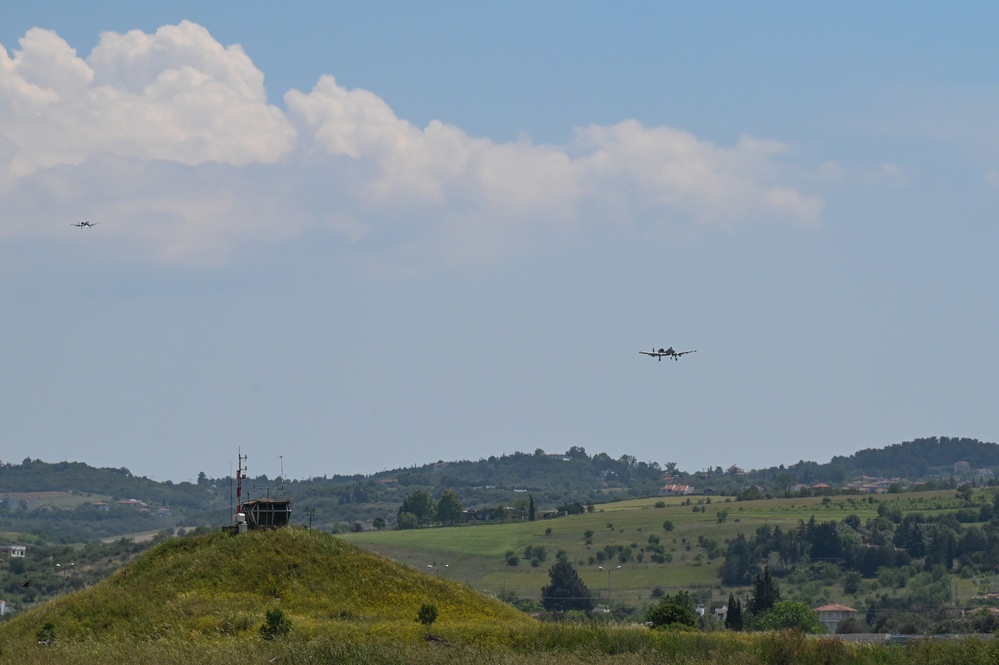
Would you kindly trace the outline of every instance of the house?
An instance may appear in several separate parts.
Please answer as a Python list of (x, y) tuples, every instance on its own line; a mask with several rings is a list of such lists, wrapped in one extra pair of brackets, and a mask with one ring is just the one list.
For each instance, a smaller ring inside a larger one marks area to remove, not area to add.
[(858, 612), (854, 608), (841, 604), (828, 604), (815, 609), (820, 623), (827, 629), (829, 633), (835, 633), (838, 625), (842, 620), (851, 617)]
[(965, 461), (956, 461), (953, 466), (953, 470), (955, 474), (965, 474), (969, 473), (971, 468), (969, 462)]
[(665, 495), (675, 496), (692, 494), (694, 490), (693, 486), (682, 484), (667, 484), (662, 489), (662, 493)]

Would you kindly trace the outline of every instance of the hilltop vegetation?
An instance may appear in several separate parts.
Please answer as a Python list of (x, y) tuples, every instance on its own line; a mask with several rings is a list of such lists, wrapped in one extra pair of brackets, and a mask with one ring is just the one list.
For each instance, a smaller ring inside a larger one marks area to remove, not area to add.
[(0, 626), (0, 659), (25, 665), (72, 662), (130, 663), (209, 663), (223, 665), (251, 662), (310, 663), (449, 663), (558, 665), (583, 662), (625, 665), (667, 662), (707, 665), (717, 663), (824, 665), (900, 665), (904, 663), (984, 665), (999, 657), (999, 641), (968, 640), (960, 643), (862, 646), (835, 641), (805, 640), (799, 632), (746, 634), (574, 623), (542, 624), (463, 585), (400, 566), (326, 534), (298, 528), (230, 536), (217, 534), (172, 539), (152, 549), (103, 582), (44, 605)]
[[(595, 591), (607, 590), (600, 565), (624, 565), (624, 570), (614, 573), (614, 601), (631, 613), (640, 612), (656, 590), (695, 586), (707, 606), (724, 601), (728, 588), (744, 587), (768, 560), (789, 591), (811, 599), (845, 600), (854, 603), (903, 603), (913, 589), (877, 572), (881, 568), (904, 570), (904, 580), (921, 581), (916, 575), (940, 565), (959, 578), (955, 587), (965, 599), (977, 590), (996, 587), (995, 534), (992, 500), (980, 494), (973, 504), (954, 493), (992, 482), (992, 465), (999, 462), (999, 445), (967, 439), (932, 438), (866, 451), (825, 464), (806, 462), (766, 470), (716, 469), (693, 473), (624, 455), (617, 459), (575, 447), (563, 454), (516, 453), (475, 461), (439, 462), (367, 476), (325, 476), (302, 480), (251, 478), (244, 485), (247, 494), (258, 496), (257, 487), (285, 487), (281, 494), (294, 502), (293, 522), (327, 532), (362, 531), (361, 539), (386, 554), (420, 568), (439, 561), (450, 563), (450, 575), (507, 598), (537, 599), (541, 585), (529, 575), (543, 571), (563, 548)], [(79, 462), (49, 463), (30, 459), (0, 466), (0, 528), (4, 543), (27, 544), (30, 553), (24, 563), (36, 585), (22, 588), (26, 569), (0, 568), (0, 588), (5, 588), (9, 607), (19, 609), (103, 577), (142, 548), (141, 544), (123, 543), (100, 565), (102, 546), (94, 541), (138, 533), (182, 533), (194, 527), (212, 531), (231, 520), (229, 479), (213, 479), (199, 473), (196, 483), (158, 483), (120, 468), (95, 469)], [(420, 491), (437, 499), (453, 498), (463, 506), (511, 521), (488, 530), (418, 528), (409, 536), (394, 535), (401, 506)], [(890, 473), (892, 495), (860, 496), (844, 482), (860, 473)], [(560, 507), (595, 508), (596, 513), (535, 523), (517, 522), (535, 503), (539, 514)], [(664, 483), (693, 485), (695, 491), (713, 491), (714, 496), (658, 497)], [(921, 592), (924, 598), (949, 599), (939, 576)], [(55, 562), (78, 559), (82, 565), (70, 576), (54, 570)], [(908, 487), (923, 490), (948, 488), (940, 495), (925, 491), (908, 499), (897, 493)], [(904, 478), (889, 470), (892, 466), (926, 475)], [(791, 497), (787, 502), (766, 503), (765, 497)], [(830, 481), (829, 490), (802, 484)], [(673, 521), (676, 531), (665, 532), (663, 521)], [(931, 497), (948, 509), (932, 509)], [(766, 523), (770, 533), (756, 531)]]
[(745, 599), (755, 577), (769, 567), (787, 600), (802, 601), (813, 607), (836, 601), (859, 609), (857, 631), (924, 632), (944, 625), (956, 632), (990, 631), (999, 626), (987, 611), (980, 615), (973, 611), (987, 604), (984, 594), (997, 588), (999, 526), (996, 491), (989, 489), (974, 491), (913, 492), (875, 496), (824, 496), (738, 501), (728, 497), (653, 498), (597, 505), (594, 511), (556, 519), (489, 525), (352, 533), (343, 537), (417, 567), (447, 562), (446, 575), (467, 581), (522, 607), (540, 609), (540, 594), (550, 562), (562, 557), (572, 562), (602, 608), (610, 607), (619, 618), (641, 619), (646, 607), (663, 594), (685, 589), (708, 610), (725, 607), (730, 593)]
[[(441, 461), (369, 475), (325, 475), (295, 480), (261, 475), (247, 479), (244, 488), (249, 498), (259, 498), (263, 488), (282, 487), (281, 495), (292, 500), (299, 509), (309, 507), (311, 517), (298, 522), (335, 533), (359, 526), (369, 529), (379, 517), (393, 527), (400, 504), (417, 489), (439, 498), (446, 489), (455, 492), (464, 508), (479, 509), (501, 507), (527, 508), (529, 494), (542, 511), (566, 505), (603, 503), (660, 495), (664, 484), (689, 485), (698, 493), (756, 498), (811, 494), (810, 485), (822, 482), (837, 486), (866, 475), (895, 479), (899, 490), (921, 482), (925, 488), (954, 488), (963, 481), (979, 485), (988, 482), (999, 465), (999, 445), (970, 439), (930, 438), (864, 451), (823, 464), (803, 461), (785, 466), (744, 471), (733, 465), (727, 469), (681, 470), (672, 462), (641, 461), (627, 454), (615, 459), (604, 453), (588, 454), (584, 448), (572, 447), (564, 453), (551, 454), (539, 449), (530, 454), (519, 452), (472, 461)], [(126, 468), (94, 468), (78, 462), (49, 463), (26, 458), (21, 464), (0, 464), (0, 532), (32, 533), (65, 543), (180, 527), (217, 526), (231, 521), (232, 480), (198, 473), (196, 482), (158, 482), (134, 475)], [(62, 492), (64, 500), (23, 497), (19, 493)], [(972, 472), (957, 475), (954, 464), (966, 461)], [(119, 503), (132, 498), (140, 503)]]
[(444, 627), (466, 623), (517, 626), (532, 621), (507, 605), (481, 595), (463, 584), (418, 573), (324, 533), (299, 529), (283, 529), (275, 531), (257, 531), (233, 537), (219, 533), (166, 540), (100, 583), (45, 604), (6, 623), (2, 634), (6, 640), (31, 642), (47, 624), (53, 641), (74, 643), (96, 641), (145, 640), (156, 636), (207, 635), (255, 636), (268, 610), (280, 610), (299, 634), (322, 635), (332, 623), (345, 622), (377, 631), (384, 624), (398, 624), (396, 630), (410, 634), (422, 603), (434, 603), (439, 613), (438, 624)]

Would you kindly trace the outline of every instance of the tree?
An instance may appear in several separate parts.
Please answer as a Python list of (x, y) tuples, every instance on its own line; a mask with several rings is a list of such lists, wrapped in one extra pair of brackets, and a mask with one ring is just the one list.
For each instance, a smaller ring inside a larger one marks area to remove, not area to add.
[(723, 584), (730, 585), (742, 585), (748, 581), (753, 561), (753, 551), (743, 533), (739, 532), (733, 540), (729, 541), (724, 556), (724, 561), (718, 572)]
[(759, 619), (758, 627), (764, 630), (776, 630), (797, 629), (807, 633), (823, 633), (826, 629), (819, 623), (817, 613), (806, 603), (801, 601), (782, 601), (776, 603)]
[(663, 594), (659, 602), (662, 604), (669, 604), (676, 605), (688, 611), (693, 615), (696, 609), (697, 603), (689, 591), (685, 590), (681, 590), (673, 594)]
[(399, 509), (400, 516), (404, 513), (410, 513), (416, 517), (418, 525), (422, 526), (428, 523), (434, 518), (436, 510), (436, 503), (430, 494), (423, 490), (416, 490), (407, 497)]
[(858, 572), (852, 569), (843, 576), (843, 589), (844, 593), (852, 595), (857, 593), (860, 589), (863, 579), (862, 575)]
[(653, 628), (666, 627), (675, 625), (693, 627), (696, 623), (696, 619), (694, 613), (687, 608), (670, 602), (664, 597), (660, 602), (650, 608), (646, 615), (646, 621), (651, 624)]
[(533, 495), (529, 495), (529, 521), (536, 521), (536, 508), (534, 500)]
[(963, 500), (966, 504), (971, 504), (973, 499), (973, 487), (969, 484), (965, 484), (958, 487), (956, 494), (956, 498)]
[(763, 573), (756, 576), (752, 596), (749, 603), (749, 610), (753, 615), (758, 617), (763, 615), (775, 605), (781, 601), (779, 588), (774, 584), (768, 567), (765, 567)]
[(543, 607), (549, 611), (563, 612), (572, 610), (583, 611), (591, 611), (596, 603), (593, 596), (571, 564), (566, 561), (559, 560), (549, 569), (550, 584), (541, 589)]
[(437, 503), (436, 510), (436, 517), (439, 522), (453, 525), (461, 519), (463, 512), (463, 507), (458, 497), (457, 493), (449, 489), (443, 492), (440, 499)]
[(381, 530), (385, 528), (387, 524), (384, 517), (378, 516), (373, 519), (372, 524), (373, 527), (378, 530)]
[(413, 529), (419, 527), (419, 522), (416, 516), (408, 512), (400, 512), (397, 517), (397, 528), (401, 530), (408, 529)]
[(730, 593), (725, 621), (725, 627), (731, 630), (737, 631), (741, 631), (743, 626), (741, 601), (737, 600), (732, 593)]

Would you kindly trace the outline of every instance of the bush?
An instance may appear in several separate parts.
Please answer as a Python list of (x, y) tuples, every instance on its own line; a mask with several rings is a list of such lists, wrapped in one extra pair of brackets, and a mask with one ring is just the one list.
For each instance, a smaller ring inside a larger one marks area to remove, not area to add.
[(781, 601), (774, 604), (758, 621), (758, 627), (764, 630), (799, 630), (806, 633), (825, 633), (825, 629), (819, 622), (816, 614), (807, 603), (800, 601)]
[(40, 645), (47, 646), (55, 642), (56, 636), (56, 630), (54, 624), (51, 622), (47, 622), (37, 631), (36, 636), (37, 641)]
[(428, 626), (434, 623), (438, 617), (438, 609), (435, 604), (423, 603), (419, 610), (417, 619), (422, 624)]
[(291, 626), (291, 622), (280, 609), (266, 611), (265, 622), (260, 628), (261, 637), (266, 640), (272, 640), (276, 637), (286, 635), (290, 630)]
[(693, 627), (696, 623), (696, 619), (693, 613), (688, 609), (674, 603), (660, 601), (659, 603), (650, 608), (646, 615), (646, 621), (651, 624), (653, 628), (676, 626), (682, 626)]

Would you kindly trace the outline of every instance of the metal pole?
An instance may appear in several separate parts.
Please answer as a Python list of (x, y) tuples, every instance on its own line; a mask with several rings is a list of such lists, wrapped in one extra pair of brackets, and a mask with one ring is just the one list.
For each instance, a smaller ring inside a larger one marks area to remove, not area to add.
[(612, 599), (611, 596), (611, 573), (613, 570), (617, 570), (622, 567), (619, 565), (614, 568), (609, 568), (605, 569), (603, 566), (599, 566), (598, 569), (607, 571), (608, 579), (608, 597), (607, 602), (608, 612), (611, 608)]

